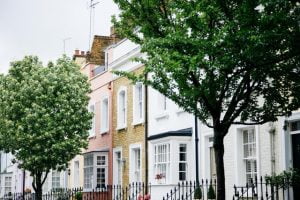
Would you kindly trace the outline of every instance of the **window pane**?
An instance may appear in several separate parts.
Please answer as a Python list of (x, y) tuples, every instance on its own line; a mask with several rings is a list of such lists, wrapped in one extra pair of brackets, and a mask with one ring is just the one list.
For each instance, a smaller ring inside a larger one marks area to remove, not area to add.
[(292, 122), (291, 125), (291, 131), (296, 131), (300, 130), (300, 121), (295, 121), (297, 122)]

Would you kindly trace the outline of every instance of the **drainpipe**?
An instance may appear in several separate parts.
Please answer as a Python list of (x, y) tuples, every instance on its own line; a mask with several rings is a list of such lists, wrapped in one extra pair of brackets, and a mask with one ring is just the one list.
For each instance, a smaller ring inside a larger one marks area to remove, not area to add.
[(199, 140), (198, 135), (198, 120), (195, 114), (195, 153), (196, 159), (195, 157), (196, 167), (196, 183), (198, 187), (199, 181), (199, 165), (198, 144)]
[[(145, 129), (145, 187), (145, 194), (148, 194), (148, 162), (148, 87), (145, 83), (145, 125), (144, 123)], [(148, 78), (147, 72), (145, 75), (145, 80), (149, 79)]]

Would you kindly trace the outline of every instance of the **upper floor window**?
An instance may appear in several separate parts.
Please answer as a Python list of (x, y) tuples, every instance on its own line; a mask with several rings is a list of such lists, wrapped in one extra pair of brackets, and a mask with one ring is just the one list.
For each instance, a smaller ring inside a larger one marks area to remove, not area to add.
[(106, 98), (102, 100), (101, 109), (101, 133), (104, 133), (108, 131), (109, 127), (109, 110), (108, 105), (109, 107), (108, 98)]
[(132, 88), (134, 89), (134, 93), (133, 104), (134, 114), (133, 119), (134, 117), (134, 122), (138, 123), (142, 121), (143, 119), (143, 95), (144, 97), (143, 91), (143, 87), (142, 83), (138, 83)]
[(158, 109), (162, 112), (166, 111), (167, 109), (167, 97), (164, 95), (160, 93), (158, 95)]
[(242, 131), (243, 137), (243, 143), (244, 157), (246, 176), (246, 180), (249, 184), (251, 181), (252, 178), (253, 182), (257, 175), (257, 167), (256, 148), (256, 137), (254, 129), (247, 129)]
[(127, 112), (126, 105), (127, 107), (126, 102), (126, 90), (121, 90), (118, 94), (118, 121), (117, 125), (118, 123), (118, 128), (125, 128), (126, 126), (126, 122), (127, 118), (126, 113)]
[(93, 104), (92, 103), (89, 107), (89, 112), (91, 112), (93, 114), (92, 123), (91, 129), (89, 131), (89, 136), (91, 136), (95, 135), (95, 105)]

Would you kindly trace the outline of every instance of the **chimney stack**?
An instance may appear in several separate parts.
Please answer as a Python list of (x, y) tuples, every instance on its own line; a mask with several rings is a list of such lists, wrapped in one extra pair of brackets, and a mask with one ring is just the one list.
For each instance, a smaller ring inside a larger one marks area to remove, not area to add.
[(74, 56), (78, 56), (80, 53), (81, 52), (77, 49), (76, 48), (74, 55)]

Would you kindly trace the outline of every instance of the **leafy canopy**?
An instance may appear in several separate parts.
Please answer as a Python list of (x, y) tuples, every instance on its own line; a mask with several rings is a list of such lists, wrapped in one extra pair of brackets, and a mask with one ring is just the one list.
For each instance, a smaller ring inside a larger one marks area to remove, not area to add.
[(20, 167), (29, 171), (34, 175), (43, 172), (49, 172), (50, 169), (60, 169), (65, 167), (68, 161), (81, 152), (82, 148), (85, 148), (87, 144), (88, 130), (91, 124), (91, 114), (87, 111), (89, 87), (86, 77), (80, 73), (79, 67), (68, 58), (64, 57), (58, 60), (56, 64), (50, 63), (47, 67), (43, 67), (37, 57), (29, 56), (20, 61), (13, 62), (8, 74), (0, 76), (0, 139), (0, 149), (8, 152), (12, 152), (18, 162)]
[[(120, 7), (121, 13), (118, 19), (113, 19), (117, 32), (141, 45), (141, 51), (147, 54), (147, 60), (141, 60), (145, 65), (145, 73), (150, 73), (152, 78), (144, 81), (171, 99), (186, 110), (195, 114), (199, 119), (210, 127), (219, 128), (225, 135), (231, 124), (259, 124), (276, 120), (278, 116), (287, 115), (300, 107), (300, 75), (300, 6), (299, 1), (285, 0), (171, 0), (114, 0)], [(143, 75), (136, 77), (127, 73), (121, 73), (134, 80), (143, 80)]]

